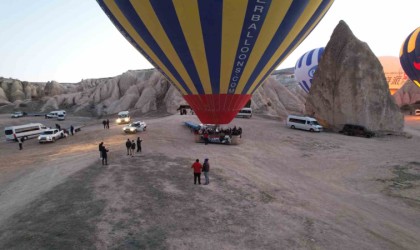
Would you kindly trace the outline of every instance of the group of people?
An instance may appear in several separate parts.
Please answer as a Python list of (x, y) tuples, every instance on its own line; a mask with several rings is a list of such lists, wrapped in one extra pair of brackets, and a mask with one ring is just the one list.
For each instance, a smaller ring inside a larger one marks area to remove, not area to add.
[(209, 173), (210, 167), (209, 160), (210, 159), (206, 158), (203, 164), (200, 163), (198, 158), (192, 165), (191, 168), (193, 168), (194, 178), (194, 184), (196, 184), (198, 182), (199, 185), (201, 185), (201, 173), (203, 172), (205, 178), (205, 182), (204, 185), (208, 185), (209, 183)]
[(103, 120), (102, 123), (104, 127), (104, 129), (109, 129), (109, 122), (110, 124), (109, 119), (105, 120)]
[(109, 150), (105, 147), (103, 142), (102, 141), (99, 145), (100, 158), (102, 161), (102, 165), (108, 165), (107, 162), (108, 154)]
[(226, 128), (226, 129), (218, 127), (205, 127), (200, 129), (195, 133), (197, 133), (201, 136), (204, 141), (205, 145), (206, 145), (210, 142), (209, 137), (209, 135), (215, 135), (217, 136), (212, 136), (212, 138), (217, 138), (218, 142), (230, 144), (232, 140), (233, 135), (241, 137), (242, 133), (242, 128), (240, 127), (238, 128), (237, 129), (235, 125), (233, 128)]
[[(134, 140), (127, 139), (126, 143), (127, 155), (131, 155), (133, 157), (135, 153), (136, 152), (140, 152), (141, 154), (142, 149), (141, 144), (142, 140), (139, 136), (136, 141)], [(137, 147), (137, 151), (136, 150)]]
[(206, 133), (211, 135), (215, 134), (219, 135), (223, 134), (224, 135), (241, 135), (242, 133), (242, 129), (243, 128), (234, 126), (233, 128), (229, 128), (211, 127), (206, 127), (202, 128), (197, 131), (200, 134), (206, 134)]

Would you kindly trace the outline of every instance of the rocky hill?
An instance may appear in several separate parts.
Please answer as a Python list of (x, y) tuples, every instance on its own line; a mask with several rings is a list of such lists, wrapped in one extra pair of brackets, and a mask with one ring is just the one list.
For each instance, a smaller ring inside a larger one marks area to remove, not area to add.
[[(56, 109), (65, 109), (76, 114), (82, 115), (103, 116), (116, 113), (122, 110), (131, 110), (140, 114), (156, 111), (166, 113), (176, 113), (179, 106), (186, 103), (178, 91), (156, 69), (148, 69), (144, 70), (131, 70), (114, 77), (95, 79), (87, 79), (77, 83), (60, 83), (53, 81), (45, 83), (38, 83), (24, 82), (14, 79), (0, 78), (0, 112), (3, 113), (21, 110), (28, 112), (45, 112)], [(306, 93), (300, 89), (292, 77), (293, 69), (287, 69), (274, 72), (254, 94), (252, 100), (252, 107), (256, 113), (276, 118), (283, 119), (290, 113), (302, 114), (304, 110), (304, 104), (306, 97)]]

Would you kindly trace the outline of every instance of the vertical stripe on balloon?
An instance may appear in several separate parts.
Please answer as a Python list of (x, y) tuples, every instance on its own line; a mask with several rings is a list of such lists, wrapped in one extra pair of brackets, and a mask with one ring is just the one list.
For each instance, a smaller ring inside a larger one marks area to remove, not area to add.
[[(232, 73), (232, 69), (236, 66), (235, 63), (235, 57), (239, 44), (240, 37), (245, 17), (247, 6), (247, 1), (223, 1), (222, 42), (221, 50), (220, 75), (220, 94), (227, 94), (230, 83), (230, 77)], [(233, 12), (236, 15), (232, 15)]]
[[(194, 85), (194, 83), (187, 71), (178, 54), (160, 21), (155, 11), (154, 6), (151, 5), (152, 1), (146, 0), (139, 0), (135, 1), (130, 1), (139, 16), (153, 37), (157, 42), (159, 46), (164, 52), (174, 66), (176, 70), (181, 76), (184, 80), (187, 86), (191, 89), (193, 94), (197, 94), (200, 85)], [(171, 6), (162, 5), (158, 6), (166, 6), (168, 9)], [(161, 1), (167, 1), (165, 0), (158, 0)], [(178, 22), (177, 18), (175, 22)]]

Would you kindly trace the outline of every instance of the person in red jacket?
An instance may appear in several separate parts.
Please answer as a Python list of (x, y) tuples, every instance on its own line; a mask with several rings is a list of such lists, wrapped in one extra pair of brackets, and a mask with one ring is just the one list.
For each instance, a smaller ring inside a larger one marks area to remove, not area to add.
[(199, 159), (195, 159), (197, 160), (193, 163), (191, 168), (195, 169), (194, 170), (194, 184), (196, 184), (198, 178), (198, 184), (201, 185), (201, 172), (202, 166), (199, 162)]

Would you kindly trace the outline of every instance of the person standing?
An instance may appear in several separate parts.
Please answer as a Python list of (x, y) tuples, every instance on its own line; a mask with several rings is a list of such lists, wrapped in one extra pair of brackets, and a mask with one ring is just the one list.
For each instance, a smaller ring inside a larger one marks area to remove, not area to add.
[(106, 146), (102, 146), (102, 165), (108, 165), (107, 162), (107, 152), (109, 152), (109, 150), (104, 147)]
[(209, 172), (210, 166), (208, 158), (207, 157), (204, 161), (202, 169), (203, 173), (204, 173), (205, 181), (204, 185), (208, 185), (209, 183), (209, 178), (208, 174)]
[(109, 129), (109, 119), (107, 119), (106, 122), (106, 128)]
[(206, 146), (208, 144), (209, 140), (209, 135), (207, 131), (205, 131), (203, 136), (205, 144)]
[(22, 150), (23, 148), (23, 141), (24, 139), (20, 137), (18, 137), (17, 140), (19, 144), (19, 150)]
[(103, 124), (105, 130), (106, 128), (106, 120), (103, 120), (102, 124)]
[(100, 159), (103, 159), (102, 153), (103, 147), (103, 142), (102, 142), (100, 143), (99, 144), (99, 149), (100, 155)]
[(133, 140), (132, 139), (131, 146), (131, 156), (133, 157), (135, 153), (136, 145), (135, 141)]
[(195, 185), (198, 179), (198, 184), (201, 185), (201, 172), (202, 166), (199, 162), (199, 159), (195, 159), (197, 160), (193, 163), (191, 168), (195, 169), (194, 170), (193, 173), (194, 171), (194, 183)]
[(141, 152), (142, 148), (141, 147), (142, 138), (141, 140), (139, 136), (137, 139), (137, 152)]
[(72, 124), (70, 127), (71, 136), (72, 135), (74, 135), (74, 128)]
[(130, 155), (131, 151), (131, 143), (130, 139), (127, 139), (126, 144), (127, 151), (127, 155)]

